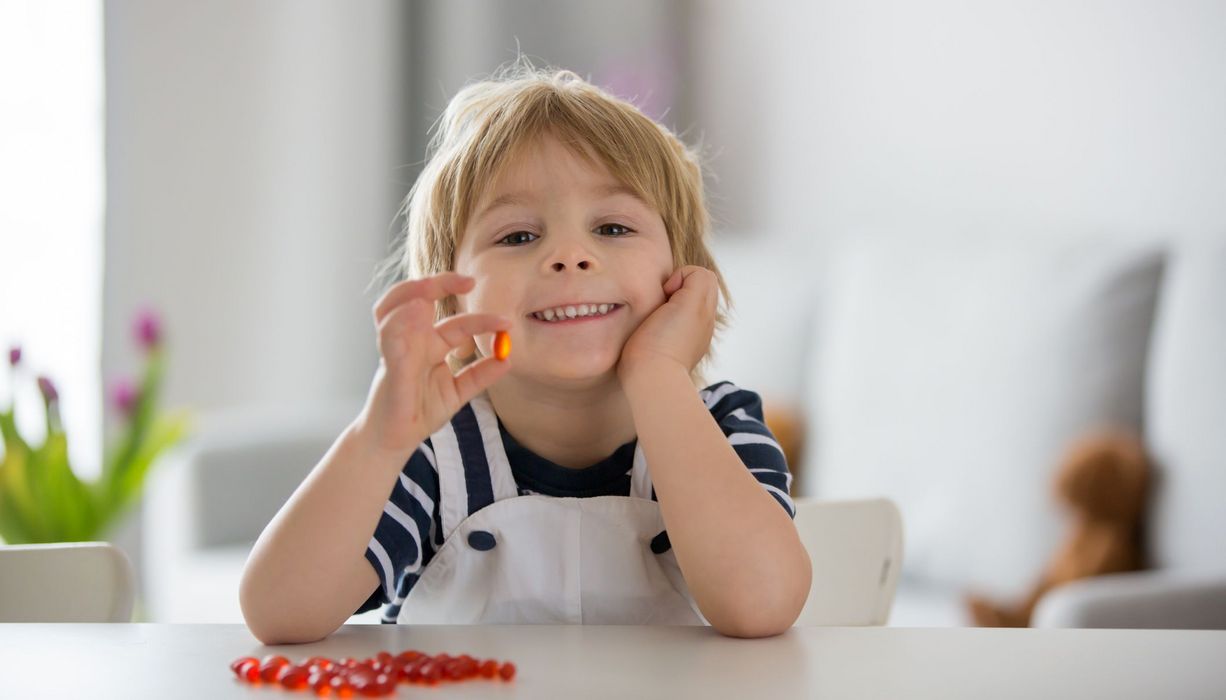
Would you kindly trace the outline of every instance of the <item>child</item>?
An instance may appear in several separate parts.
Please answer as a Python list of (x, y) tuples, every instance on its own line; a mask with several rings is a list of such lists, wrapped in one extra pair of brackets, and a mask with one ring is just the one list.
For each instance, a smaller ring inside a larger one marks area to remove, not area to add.
[[(264, 643), (308, 642), (328, 636), (353, 614), (385, 605), (383, 623), (472, 623), (709, 624), (728, 636), (777, 635), (795, 622), (810, 590), (811, 565), (794, 526), (788, 467), (764, 420), (759, 395), (725, 381), (706, 386), (698, 366), (708, 360), (713, 333), (727, 323), (716, 302), (728, 292), (705, 243), (708, 226), (700, 169), (693, 154), (667, 129), (568, 71), (543, 72), (520, 60), (491, 79), (467, 86), (448, 104), (422, 173), (408, 196), (404, 246), (382, 269), (409, 278), (391, 286), (373, 308), (381, 359), (365, 406), (261, 534), (244, 569), (240, 598), (248, 627)], [(513, 340), (509, 357), (493, 357), (493, 335), (501, 329)]]

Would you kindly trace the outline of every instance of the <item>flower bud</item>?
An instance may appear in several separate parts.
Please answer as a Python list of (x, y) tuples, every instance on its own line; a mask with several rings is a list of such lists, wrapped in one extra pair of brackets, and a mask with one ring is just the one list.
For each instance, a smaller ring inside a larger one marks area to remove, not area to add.
[(112, 404), (123, 416), (130, 416), (135, 405), (137, 397), (137, 391), (133, 382), (125, 377), (114, 382), (112, 386), (111, 393)]
[(52, 381), (47, 376), (39, 375), (37, 381), (40, 391), (48, 403), (55, 403), (58, 399), (58, 393)]
[(9, 351), (9, 359), (10, 365), (14, 367), (18, 365), (21, 358), (22, 350), (20, 345), (13, 345)]
[(139, 312), (134, 325), (134, 330), (138, 344), (143, 350), (150, 350), (158, 346), (161, 340), (161, 324), (160, 317), (154, 309), (147, 307)]

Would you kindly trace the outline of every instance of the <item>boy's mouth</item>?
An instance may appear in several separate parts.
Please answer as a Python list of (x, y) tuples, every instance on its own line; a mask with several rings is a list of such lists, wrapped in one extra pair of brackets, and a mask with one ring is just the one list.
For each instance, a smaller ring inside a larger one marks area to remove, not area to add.
[(625, 305), (616, 303), (585, 304), (565, 305), (527, 314), (529, 318), (538, 322), (550, 325), (572, 325), (580, 322), (601, 320), (618, 312)]

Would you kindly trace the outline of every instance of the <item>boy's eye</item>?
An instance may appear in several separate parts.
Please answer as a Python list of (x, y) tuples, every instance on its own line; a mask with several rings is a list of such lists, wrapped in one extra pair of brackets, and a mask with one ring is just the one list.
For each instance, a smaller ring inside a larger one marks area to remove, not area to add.
[(520, 235), (531, 236), (536, 235), (525, 231), (518, 231), (510, 234), (501, 239), (498, 243), (500, 245), (512, 238)]
[[(632, 230), (622, 224), (613, 223), (600, 225), (596, 230), (600, 230), (610, 228), (621, 229), (625, 232), (620, 233), (608, 234), (612, 237), (622, 237), (628, 234)], [(504, 237), (498, 241), (498, 245), (503, 245), (516, 246), (521, 244), (513, 243), (505, 243), (511, 239), (520, 236), (535, 236), (537, 235), (526, 231), (516, 231)]]
[(604, 229), (602, 228), (610, 227), (624, 229), (627, 233), (631, 231), (629, 228), (620, 224), (614, 223), (610, 223), (608, 224), (604, 224), (597, 229)]

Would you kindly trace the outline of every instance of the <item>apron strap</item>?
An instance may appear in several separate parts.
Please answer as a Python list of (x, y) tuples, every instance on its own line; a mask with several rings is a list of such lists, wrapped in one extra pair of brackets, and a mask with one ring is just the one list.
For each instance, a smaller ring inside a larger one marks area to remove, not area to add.
[(494, 501), (517, 497), (519, 492), (506, 452), (496, 413), (485, 391), (470, 402), (479, 427), (489, 468), (487, 474), (490, 479)]
[(504, 449), (496, 415), (484, 392), (461, 408), (452, 419), (430, 437), (436, 458), (440, 488), (440, 515), (444, 538), (449, 537), (467, 517), (498, 500), (518, 496), (518, 490)]
[(631, 489), (630, 496), (651, 501), (653, 488), (641, 442), (640, 440), (636, 445), (631, 473)]

